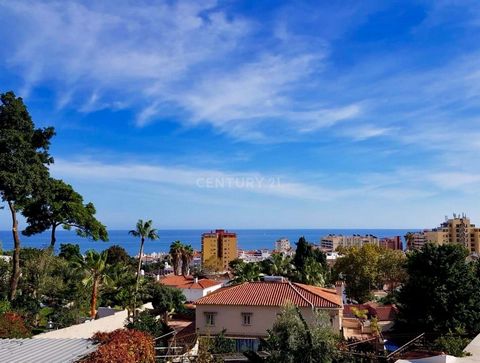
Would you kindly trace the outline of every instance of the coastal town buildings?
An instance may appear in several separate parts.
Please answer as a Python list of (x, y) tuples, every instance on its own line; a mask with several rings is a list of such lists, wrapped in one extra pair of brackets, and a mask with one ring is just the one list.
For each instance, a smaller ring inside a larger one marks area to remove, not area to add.
[(291, 250), (291, 246), (290, 241), (286, 238), (279, 238), (275, 243), (275, 252), (280, 253), (286, 254), (290, 252)]
[(396, 250), (403, 250), (403, 246), (401, 237), (399, 236), (394, 236), (392, 237), (385, 237), (380, 239), (379, 244), (379, 245), (389, 249)]
[(480, 228), (471, 223), (470, 219), (464, 214), (458, 215), (453, 213), (453, 218), (445, 217), (445, 221), (441, 223), (439, 227), (418, 232), (409, 233), (410, 237), (410, 241), (407, 241), (407, 249), (420, 249), (426, 243), (431, 243), (440, 245), (447, 244), (459, 244), (465, 247), (472, 253), (480, 254)]
[(208, 261), (217, 260), (222, 268), (227, 271), (229, 262), (237, 258), (237, 235), (234, 233), (226, 231), (222, 229), (217, 229), (217, 230), (208, 232), (202, 234), (202, 239), (201, 243), (202, 247), (202, 264), (204, 264)]
[(297, 283), (293, 283), (278, 277), (265, 277), (265, 281), (250, 282), (222, 288), (196, 301), (196, 327), (199, 335), (216, 335), (225, 330), (226, 335), (236, 340), (238, 350), (247, 349), (256, 349), (258, 345), (258, 338), (267, 336), (267, 330), (271, 328), (287, 302), (291, 302), (298, 307), (307, 321), (311, 320), (317, 310), (326, 312), (330, 318), (330, 323), (334, 331), (339, 332), (342, 327), (343, 304), (341, 295), (341, 291)]
[(355, 246), (360, 247), (363, 245), (368, 243), (378, 245), (380, 240), (375, 236), (371, 235), (366, 235), (364, 236), (356, 234), (349, 236), (337, 235), (331, 234), (321, 238), (320, 244), (320, 248), (325, 251), (336, 251), (340, 247), (350, 247)]
[(158, 282), (164, 285), (177, 288), (181, 290), (185, 296), (187, 302), (191, 302), (195, 301), (200, 298), (205, 296), (210, 293), (219, 289), (222, 287), (222, 282), (210, 279), (204, 278), (199, 279), (199, 278), (191, 276), (175, 275), (171, 274), (161, 278)]
[(454, 214), (452, 218), (445, 218), (445, 221), (438, 227), (424, 232), (426, 242), (438, 244), (458, 244), (462, 245), (472, 252), (480, 253), (480, 229), (470, 222), (470, 219), (465, 214), (459, 215)]
[(426, 239), (425, 232), (421, 231), (422, 232), (411, 232), (410, 235), (410, 241), (406, 239), (406, 244), (407, 244), (406, 248), (409, 250), (421, 249), (426, 242)]
[(238, 258), (244, 261), (245, 262), (261, 262), (261, 261), (269, 259), (271, 256), (271, 251), (267, 249), (261, 249), (257, 250), (239, 250), (238, 254)]

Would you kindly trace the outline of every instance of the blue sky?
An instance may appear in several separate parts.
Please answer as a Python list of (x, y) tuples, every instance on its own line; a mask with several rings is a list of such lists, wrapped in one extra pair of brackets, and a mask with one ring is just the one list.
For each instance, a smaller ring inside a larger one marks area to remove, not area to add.
[[(110, 228), (130, 228), (138, 218), (152, 218), (158, 228), (326, 228), (330, 227), (399, 228), (433, 227), (453, 212), (465, 212), (480, 224), (480, 173), (478, 157), (480, 149), (480, 3), (476, 1), (191, 1), (0, 1), (0, 91), (13, 90), (24, 98), (38, 126), (54, 125), (57, 131), (51, 150), (56, 161), (51, 174), (68, 182), (97, 206), (99, 218)], [(7, 229), (10, 221), (5, 211), (0, 214), (0, 228)]]

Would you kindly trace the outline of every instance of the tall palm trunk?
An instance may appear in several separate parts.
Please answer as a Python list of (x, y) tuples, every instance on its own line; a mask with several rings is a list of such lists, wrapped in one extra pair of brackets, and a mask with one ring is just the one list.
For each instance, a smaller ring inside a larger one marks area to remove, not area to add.
[(20, 277), (20, 241), (18, 233), (18, 224), (14, 202), (8, 201), (8, 205), (11, 213), (12, 221), (12, 232), (14, 243), (13, 264), (13, 268), (11, 277), (10, 284), (9, 300), (12, 301), (15, 297), (19, 279)]
[(141, 239), (141, 244), (139, 254), (139, 259), (137, 272), (136, 289), (136, 293), (138, 290), (138, 286), (139, 284), (141, 267), (143, 254), (144, 244), (144, 242), (145, 240), (143, 236)]
[(90, 304), (90, 318), (93, 319), (95, 318), (96, 314), (96, 307), (97, 303), (98, 291), (99, 283), (98, 278), (94, 278), (92, 289)]
[(51, 237), (50, 248), (52, 248), (53, 249), (55, 245), (56, 241), (56, 227), (57, 227), (54, 223), (52, 226)]

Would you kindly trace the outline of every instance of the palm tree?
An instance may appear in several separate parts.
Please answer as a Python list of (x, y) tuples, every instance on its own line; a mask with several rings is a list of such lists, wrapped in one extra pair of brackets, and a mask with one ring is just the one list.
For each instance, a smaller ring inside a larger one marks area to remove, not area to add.
[(259, 264), (252, 262), (248, 263), (242, 262), (244, 263), (239, 264), (234, 272), (235, 276), (236, 277), (232, 280), (236, 283), (240, 283), (256, 281), (260, 280), (261, 276), (261, 270)]
[(414, 233), (410, 232), (409, 232), (404, 236), (406, 243), (406, 249), (409, 250), (413, 249), (414, 237)]
[(154, 240), (158, 239), (159, 237), (157, 233), (156, 229), (153, 228), (152, 223), (152, 219), (145, 222), (141, 219), (139, 219), (136, 225), (136, 230), (130, 230), (128, 233), (136, 237), (141, 237), (141, 242), (139, 254), (139, 261), (138, 263), (136, 285), (135, 291), (138, 291), (138, 288), (140, 276), (141, 266), (143, 255), (144, 245), (145, 239)]
[(189, 275), (190, 269), (190, 264), (193, 259), (194, 253), (194, 251), (191, 245), (184, 245), (182, 251), (181, 250), (182, 270), (182, 275), (187, 276)]
[(291, 257), (280, 254), (273, 254), (270, 258), (266, 263), (266, 269), (270, 275), (283, 276), (288, 277), (293, 273), (294, 267)]
[(92, 289), (90, 303), (90, 316), (93, 320), (96, 315), (96, 309), (97, 301), (101, 286), (104, 284), (108, 284), (112, 281), (108, 273), (108, 268), (109, 266), (106, 262), (108, 254), (106, 251), (99, 253), (93, 250), (88, 250), (84, 258), (78, 260), (78, 267), (82, 270), (85, 275), (82, 281), (84, 286), (91, 286)]
[(182, 260), (182, 252), (184, 248), (184, 246), (181, 241), (176, 240), (178, 241), (173, 241), (170, 247), (170, 254), (172, 258), (172, 263), (175, 276), (176, 275), (180, 275), (179, 270), (180, 264)]

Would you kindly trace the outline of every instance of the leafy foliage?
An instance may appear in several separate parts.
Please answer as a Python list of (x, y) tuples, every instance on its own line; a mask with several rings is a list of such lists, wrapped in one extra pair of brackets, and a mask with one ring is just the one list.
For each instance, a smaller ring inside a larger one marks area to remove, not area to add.
[(74, 261), (78, 260), (82, 258), (82, 254), (80, 252), (80, 248), (78, 244), (72, 244), (69, 243), (65, 244), (61, 244), (60, 247), (60, 251), (59, 256), (68, 261)]
[(114, 245), (109, 247), (106, 251), (108, 256), (107, 257), (107, 264), (112, 265), (120, 265), (125, 266), (131, 264), (132, 260), (132, 259), (124, 248), (118, 245)]
[(22, 317), (16, 313), (10, 312), (5, 312), (0, 315), (0, 338), (7, 338), (11, 339), (16, 338), (27, 338), (31, 336), (31, 331), (27, 327)]
[(180, 268), (182, 260), (182, 253), (184, 246), (181, 241), (178, 241), (178, 240), (171, 243), (169, 252), (170, 254), (173, 267), (173, 271), (175, 275), (180, 275)]
[(406, 272), (404, 266), (406, 259), (402, 251), (391, 250), (384, 247), (371, 244), (366, 244), (360, 247), (352, 247), (344, 248), (340, 250), (343, 256), (338, 259), (334, 267), (334, 275), (336, 279), (344, 280), (346, 283), (346, 293), (349, 298), (361, 303), (372, 299), (372, 290), (379, 288), (383, 288), (383, 284), (388, 284), (392, 288), (398, 286), (406, 277)]
[(234, 280), (232, 280), (236, 283), (240, 283), (256, 281), (260, 280), (261, 275), (261, 271), (259, 263), (248, 263), (241, 260), (236, 260), (236, 263), (232, 264), (233, 268)]
[(456, 333), (450, 332), (441, 336), (435, 340), (434, 345), (435, 349), (444, 353), (458, 357), (462, 357), (468, 355), (468, 354), (462, 350), (470, 343), (471, 339), (467, 338), (463, 336), (461, 331), (454, 332)]
[(267, 362), (290, 363), (298, 362), (301, 357), (302, 362), (311, 363), (317, 362), (322, 363), (332, 362), (337, 358), (339, 353), (337, 347), (338, 338), (332, 331), (328, 318), (323, 314), (319, 313), (315, 315), (313, 320), (310, 325), (306, 322), (299, 309), (292, 305), (287, 305), (282, 312), (277, 318), (271, 330), (268, 331), (268, 336), (262, 343), (263, 347), (270, 355), (262, 361)]
[(160, 337), (174, 330), (169, 327), (167, 323), (161, 319), (158, 318), (148, 310), (142, 312), (133, 318), (133, 320), (127, 323), (126, 328), (135, 330), (145, 332), (156, 338)]
[(90, 250), (86, 252), (85, 258), (78, 261), (78, 268), (84, 275), (82, 282), (84, 286), (88, 286), (91, 287), (90, 312), (90, 317), (95, 318), (98, 297), (103, 284), (108, 284), (111, 282), (111, 278), (108, 273), (109, 272), (108, 265), (106, 262), (108, 254), (106, 251), (99, 253), (93, 250)]
[(92, 203), (84, 204), (82, 196), (78, 193), (69, 185), (60, 180), (49, 178), (44, 182), (43, 189), (27, 202), (23, 210), (23, 214), (27, 219), (28, 226), (22, 233), (27, 236), (41, 233), (51, 228), (51, 247), (55, 246), (56, 238), (55, 232), (57, 228), (61, 226), (68, 230), (75, 228), (78, 236), (88, 237), (94, 240), (108, 241), (108, 234), (105, 226), (98, 221), (95, 217), (96, 210)]
[[(139, 286), (140, 280), (140, 275), (142, 262), (143, 254), (145, 239), (153, 240), (157, 240), (159, 237), (157, 233), (156, 229), (153, 228), (153, 223), (151, 219), (145, 222), (143, 220), (139, 219), (134, 230), (130, 230), (129, 234), (136, 237), (140, 237), (141, 240), (138, 263), (136, 285), (136, 292)], [(134, 305), (136, 305), (136, 296), (134, 299)]]
[(157, 283), (153, 284), (151, 293), (152, 299), (152, 304), (157, 313), (165, 315), (165, 321), (167, 321), (168, 314), (174, 311), (182, 311), (186, 299), (182, 291), (176, 288), (171, 287), (167, 286)]
[(314, 248), (312, 244), (308, 243), (304, 237), (301, 237), (296, 244), (297, 246), (295, 255), (293, 259), (293, 264), (296, 271), (292, 276), (292, 280), (297, 282), (314, 285), (321, 286), (325, 285), (326, 279), (327, 279), (328, 269), (326, 261), (326, 255), (321, 251)]
[(462, 328), (468, 335), (477, 335), (480, 331), (480, 308), (479, 281), (480, 271), (478, 262), (470, 263), (465, 260), (469, 252), (461, 245), (439, 245), (427, 244), (420, 250), (413, 251), (408, 254), (407, 271), (410, 277), (401, 289), (398, 298), (398, 306), (399, 310), (397, 325), (399, 329), (415, 332), (442, 333)]
[(22, 98), (17, 98), (13, 92), (8, 92), (0, 95), (0, 193), (2, 200), (6, 202), (9, 208), (12, 220), (12, 231), (14, 239), (13, 267), (10, 282), (9, 300), (13, 300), (16, 294), (18, 282), (20, 278), (20, 239), (18, 233), (17, 211), (21, 210), (28, 200), (42, 188), (42, 184), (48, 177), (48, 165), (54, 161), (49, 154), (50, 139), (54, 136), (54, 129), (50, 127), (43, 129), (36, 129)]
[(139, 331), (127, 329), (119, 329), (108, 333), (96, 333), (93, 338), (94, 341), (100, 343), (100, 347), (80, 362), (84, 363), (109, 363), (113, 362), (122, 363), (155, 363), (155, 357), (153, 338), (147, 333)]

